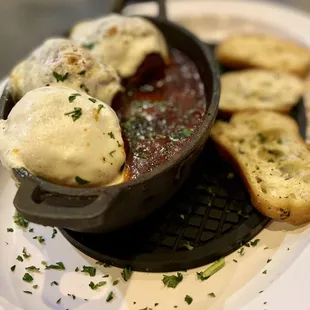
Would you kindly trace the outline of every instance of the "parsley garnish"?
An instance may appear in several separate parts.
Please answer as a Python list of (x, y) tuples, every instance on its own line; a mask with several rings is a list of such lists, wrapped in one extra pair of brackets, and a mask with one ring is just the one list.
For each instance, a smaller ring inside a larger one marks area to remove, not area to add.
[(61, 300), (61, 298), (59, 298), (56, 302), (56, 304), (60, 304)]
[(23, 257), (26, 258), (26, 259), (31, 257), (31, 255), (27, 253), (26, 249), (24, 246), (22, 252), (23, 253)]
[(14, 229), (12, 228), (7, 228), (7, 232), (14, 232)]
[(192, 249), (193, 251), (194, 247), (190, 245), (191, 244), (187, 241), (185, 241), (187, 242), (182, 245), (187, 248), (187, 249), (191, 251)]
[(46, 261), (41, 261), (41, 264), (45, 266), (47, 265)]
[(265, 270), (261, 273), (266, 274), (267, 274), (267, 270)]
[(58, 286), (59, 285), (58, 282), (54, 281), (53, 280), (50, 284), (52, 287), (53, 285)]
[(78, 73), (78, 74), (82, 76), (84, 76), (86, 72), (85, 70), (82, 71)]
[(73, 300), (77, 299), (75, 298), (77, 297), (73, 294), (67, 294), (67, 296), (72, 297)]
[(16, 265), (14, 265), (10, 267), (11, 271), (14, 272), (16, 267)]
[(259, 294), (263, 293), (263, 290), (262, 290), (258, 292), (260, 293)]
[(76, 182), (81, 185), (84, 185), (89, 183), (89, 181), (85, 180), (78, 176), (76, 176), (75, 179)]
[(23, 262), (23, 260), (22, 256), (18, 255), (16, 259), (21, 262)]
[(38, 285), (33, 285), (33, 288), (36, 289), (38, 288)]
[(207, 294), (211, 297), (216, 297), (216, 295), (212, 292)]
[(100, 112), (102, 108), (103, 108), (105, 107), (101, 104), (99, 104), (98, 107), (98, 114)]
[(90, 50), (93, 49), (93, 48), (95, 44), (93, 43), (82, 43), (82, 46)]
[(212, 264), (212, 265), (202, 272), (197, 273), (198, 278), (203, 281), (208, 279), (209, 277), (213, 275), (225, 266), (225, 262), (224, 258), (222, 258), (220, 259)]
[(32, 228), (30, 228), (29, 231), (31, 233), (35, 230)]
[(156, 303), (155, 302), (154, 307), (156, 307), (160, 304), (158, 303)]
[(105, 285), (107, 283), (104, 281), (98, 282), (96, 285), (95, 283), (91, 281), (89, 284), (89, 287), (93, 290), (95, 290), (100, 287)]
[(267, 262), (268, 263), (273, 259), (268, 259)]
[(264, 250), (268, 249), (268, 247), (265, 247)]
[(63, 82), (68, 78), (69, 74), (68, 72), (63, 75), (56, 73), (58, 72), (53, 71), (53, 75), (55, 78), (58, 84), (59, 81)]
[(78, 93), (75, 93), (71, 94), (68, 98), (70, 103), (74, 101), (75, 100), (77, 96), (81, 96), (82, 95)]
[(253, 247), (255, 247), (258, 243), (260, 240), (261, 239), (255, 239), (255, 240), (250, 242), (250, 245)]
[(23, 280), (28, 283), (31, 283), (33, 281), (33, 277), (28, 273), (25, 273), (23, 277)]
[(108, 135), (109, 135), (111, 139), (115, 139), (115, 137), (113, 133), (114, 132), (109, 132)]
[(236, 263), (237, 263), (239, 262), (235, 259), (232, 260)]
[(172, 288), (176, 288), (177, 285), (183, 280), (183, 276), (182, 274), (178, 272), (176, 277), (176, 275), (169, 276), (165, 275), (164, 274), (162, 281), (163, 282), (165, 286)]
[(113, 286), (117, 285), (119, 282), (119, 280), (115, 280), (113, 283)]
[(14, 217), (13, 215), (14, 223), (22, 228), (28, 228), (29, 222), (22, 217), (18, 212), (15, 212)]
[(184, 301), (185, 299), (185, 302), (189, 305), (192, 303), (193, 299), (191, 296), (187, 295), (186, 294)]
[(55, 265), (51, 264), (53, 265), (46, 265), (45, 269), (48, 270), (52, 269), (55, 270), (65, 270), (65, 267), (63, 263), (61, 262), (56, 262), (56, 264)]
[(114, 293), (111, 291), (108, 295), (106, 299), (106, 302), (110, 302), (114, 297)]
[(129, 268), (124, 268), (122, 272), (121, 271), (121, 276), (122, 276), (125, 282), (126, 282), (131, 278), (132, 272), (131, 267), (127, 267)]
[(107, 274), (108, 275), (103, 275), (102, 278), (106, 278), (110, 276)]
[(118, 148), (119, 147), (121, 147), (121, 145), (117, 139)]
[(87, 99), (94, 103), (96, 103), (97, 100), (94, 98), (89, 98)]
[(85, 266), (84, 264), (83, 269), (81, 272), (83, 272), (87, 273), (92, 277), (96, 275), (96, 268), (95, 268), (91, 266)]
[(30, 291), (22, 291), (26, 294), (32, 294), (32, 292)]
[(40, 270), (41, 269), (34, 266), (31, 266), (24, 268), (28, 271), (35, 272), (39, 272)]
[(36, 236), (32, 238), (35, 239), (41, 244), (45, 242), (45, 239), (41, 236)]
[(245, 252), (244, 254), (244, 248), (242, 247), (237, 253), (241, 254), (240, 255), (240, 256), (244, 256)]
[(75, 270), (75, 272), (78, 272), (79, 271), (79, 267), (76, 267)]
[(69, 116), (71, 115), (72, 119), (74, 122), (81, 117), (82, 113), (82, 108), (78, 107), (74, 107), (74, 110), (66, 113), (64, 113), (64, 115)]
[(179, 140), (184, 139), (188, 137), (192, 134), (192, 130), (191, 130), (187, 128), (184, 128), (180, 129), (178, 133), (171, 137), (172, 140)]
[(50, 238), (55, 238), (56, 235), (58, 231), (56, 230), (58, 229), (53, 228), (53, 230), (52, 237)]
[(111, 157), (115, 157), (113, 155), (114, 152), (115, 154), (116, 150), (114, 150), (109, 153)]

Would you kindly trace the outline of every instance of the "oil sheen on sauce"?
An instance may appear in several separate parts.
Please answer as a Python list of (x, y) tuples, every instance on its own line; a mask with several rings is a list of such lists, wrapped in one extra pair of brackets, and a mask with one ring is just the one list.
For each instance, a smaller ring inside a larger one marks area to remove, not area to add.
[(127, 157), (126, 164), (131, 179), (135, 179), (141, 175), (152, 170), (159, 165), (167, 161), (175, 154), (180, 151), (195, 132), (201, 123), (206, 109), (204, 93), (204, 88), (197, 69), (194, 63), (185, 55), (177, 50), (171, 50), (171, 62), (165, 70), (164, 78), (136, 88), (127, 89), (118, 100), (114, 108), (120, 120), (125, 144)]

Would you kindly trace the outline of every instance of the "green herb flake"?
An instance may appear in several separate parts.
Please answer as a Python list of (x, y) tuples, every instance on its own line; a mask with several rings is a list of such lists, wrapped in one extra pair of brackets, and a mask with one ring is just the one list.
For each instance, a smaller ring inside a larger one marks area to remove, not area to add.
[(35, 239), (40, 243), (40, 244), (45, 243), (45, 238), (44, 240), (43, 236), (36, 236), (32, 238)]
[(267, 264), (272, 261), (272, 259), (268, 259), (267, 262)]
[(191, 296), (187, 295), (186, 295), (184, 299), (187, 304), (189, 305), (193, 302), (193, 298)]
[(237, 263), (239, 262), (235, 259), (232, 260), (236, 263)]
[(30, 266), (25, 268), (27, 271), (34, 272), (39, 272), (40, 270), (41, 269), (34, 266)]
[(119, 280), (115, 280), (113, 283), (113, 285), (117, 285), (119, 282)]
[(90, 182), (86, 180), (81, 178), (82, 177), (76, 176), (75, 179), (76, 183), (81, 184), (79, 185), (84, 185), (89, 183)]
[(118, 147), (121, 147), (121, 145), (117, 139), (117, 143)]
[(76, 267), (75, 270), (75, 272), (78, 272), (79, 271), (79, 267)]
[(212, 297), (216, 297), (216, 295), (212, 292), (207, 294), (209, 295), (208, 296)]
[(98, 105), (98, 109), (97, 113), (99, 114), (102, 108), (103, 108), (105, 107), (101, 104)]
[(31, 283), (33, 281), (33, 277), (28, 273), (25, 273), (23, 277), (23, 280), (28, 283)]
[(24, 246), (22, 252), (23, 253), (23, 257), (26, 258), (26, 259), (31, 257), (32, 256), (28, 253), (27, 252), (26, 248)]
[(258, 292), (260, 293), (259, 294), (263, 293), (265, 291), (262, 290)]
[(108, 275), (103, 275), (102, 278), (106, 278), (110, 276), (107, 274)]
[(268, 248), (269, 247), (264, 247), (264, 250), (267, 250)]
[(36, 289), (38, 288), (38, 285), (33, 285), (33, 288)]
[(26, 294), (28, 294), (32, 295), (32, 292), (30, 291), (22, 291)]
[(41, 264), (45, 266), (47, 265), (47, 262), (45, 261), (41, 261)]
[(240, 256), (244, 256), (245, 252), (243, 247), (236, 253), (240, 254)]
[(262, 143), (266, 142), (267, 138), (264, 134), (260, 133), (257, 134), (260, 144), (261, 143)]
[(115, 137), (113, 133), (114, 132), (109, 132), (108, 135), (109, 135), (111, 139), (115, 139)]
[(14, 229), (12, 228), (7, 228), (7, 232), (14, 232)]
[(10, 267), (10, 269), (13, 273), (15, 271), (16, 265), (14, 265)]
[(59, 82), (63, 82), (68, 78), (69, 74), (67, 71), (64, 75), (62, 75), (60, 74), (54, 71), (53, 70), (53, 75), (57, 82), (57, 83)]
[(56, 302), (56, 304), (60, 304), (61, 302), (61, 298), (59, 298)]
[(96, 103), (98, 101), (94, 98), (90, 98), (92, 97), (88, 98), (88, 100), (94, 103)]
[(89, 287), (93, 290), (95, 290), (100, 287), (104, 286), (107, 282), (103, 281), (99, 282), (96, 284), (92, 281), (89, 283)]
[(291, 250), (289, 249), (291, 248), (287, 248), (287, 251)]
[(71, 116), (73, 121), (75, 122), (75, 121), (81, 117), (82, 113), (82, 108), (80, 107), (74, 107), (74, 110), (66, 113), (64, 113), (64, 115), (69, 116)]
[(50, 238), (55, 238), (56, 235), (58, 231), (56, 230), (58, 229), (53, 228), (53, 230), (52, 237)]
[(109, 153), (111, 157), (115, 157), (112, 155), (117, 151), (115, 150), (114, 150)]
[(265, 270), (261, 273), (266, 274), (267, 274), (267, 270)]
[(114, 293), (111, 291), (108, 295), (106, 299), (106, 302), (110, 302), (114, 297)]
[(31, 228), (29, 229), (29, 233), (31, 233), (35, 231), (33, 230), (35, 229)]
[(84, 76), (86, 72), (84, 69), (83, 71), (82, 71), (78, 73), (80, 76)]
[(174, 275), (170, 276), (164, 275), (162, 281), (166, 287), (172, 288), (176, 288), (179, 283), (183, 280), (183, 276), (182, 274), (178, 272), (177, 275)]
[(155, 302), (154, 307), (156, 307), (160, 304), (158, 303), (156, 303)]
[(82, 46), (90, 50), (92, 50), (93, 49), (95, 44), (93, 43), (82, 43)]
[(260, 239), (255, 239), (255, 240), (250, 242), (250, 244), (253, 248), (254, 247), (259, 243)]
[(17, 225), (22, 228), (28, 228), (29, 222), (22, 217), (18, 212), (15, 212), (14, 217), (13, 215), (14, 223)]
[(52, 287), (53, 285), (58, 286), (59, 285), (58, 282), (54, 281), (53, 280), (50, 284)]
[(121, 273), (121, 275), (125, 282), (126, 282), (131, 278), (132, 274), (132, 272), (131, 267), (127, 267), (126, 269), (125, 267)]
[(23, 262), (23, 260), (22, 256), (18, 255), (16, 259), (21, 262)]
[(191, 245), (190, 244), (187, 240), (186, 243), (183, 244), (184, 247), (191, 251), (192, 250), (195, 248)]
[(68, 98), (69, 102), (71, 103), (75, 100), (77, 96), (81, 96), (82, 95), (78, 93), (75, 93), (71, 94)]
[(61, 262), (56, 262), (56, 264), (46, 265), (45, 268), (47, 270), (65, 270), (65, 267), (63, 263)]
[(68, 294), (66, 295), (70, 297), (74, 300), (76, 299), (76, 296), (73, 294)]
[(82, 270), (81, 272), (87, 273), (92, 277), (94, 277), (96, 274), (96, 268), (95, 268), (91, 266), (86, 266), (84, 265)]
[(220, 259), (212, 264), (212, 265), (202, 272), (197, 273), (198, 279), (200, 279), (202, 281), (207, 280), (208, 278), (216, 273), (225, 266), (225, 262), (224, 258), (222, 258)]

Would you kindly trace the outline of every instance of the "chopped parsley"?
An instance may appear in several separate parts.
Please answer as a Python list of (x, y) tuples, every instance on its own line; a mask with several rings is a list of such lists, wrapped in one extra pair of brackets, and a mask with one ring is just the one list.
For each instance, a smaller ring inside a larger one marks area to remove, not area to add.
[(25, 273), (23, 277), (23, 280), (28, 283), (31, 283), (33, 281), (33, 277), (28, 273)]
[(115, 137), (113, 133), (114, 132), (109, 132), (108, 135), (109, 135), (111, 139), (115, 139)]
[(96, 284), (92, 281), (89, 283), (89, 287), (93, 290), (95, 290), (100, 287), (104, 286), (107, 282), (103, 281), (99, 282)]
[(75, 121), (81, 117), (82, 113), (82, 108), (78, 107), (74, 107), (74, 110), (66, 113), (64, 113), (64, 115), (69, 116), (71, 116), (73, 121), (75, 122)]
[(29, 222), (22, 217), (18, 212), (15, 212), (14, 217), (13, 215), (14, 223), (17, 225), (22, 228), (28, 228)]
[(24, 268), (28, 271), (35, 272), (39, 272), (40, 270), (41, 269), (34, 266), (31, 266)]
[(26, 259), (31, 257), (32, 256), (28, 253), (27, 252), (25, 247), (23, 247), (22, 254), (23, 252), (23, 257), (26, 258)]
[(176, 288), (179, 283), (183, 280), (183, 276), (182, 274), (178, 272), (177, 275), (174, 275), (170, 276), (164, 275), (162, 281), (163, 282), (165, 286), (172, 288)]
[(212, 297), (216, 297), (216, 295), (212, 292), (207, 294), (209, 295), (208, 296)]
[(77, 96), (81, 96), (82, 95), (78, 93), (75, 93), (71, 94), (68, 98), (68, 99), (70, 103), (74, 101), (75, 100)]
[(110, 276), (107, 274), (105, 275), (103, 275), (102, 278), (106, 278)]
[(262, 290), (258, 292), (260, 293), (259, 294), (263, 293), (265, 291)]
[(170, 138), (173, 140), (181, 140), (187, 138), (192, 135), (192, 130), (191, 130), (187, 128), (184, 128), (180, 129), (178, 133)]
[(202, 280), (202, 281), (206, 280), (211, 276), (213, 275), (225, 266), (225, 262), (224, 258), (222, 258), (220, 259), (212, 264), (212, 265), (205, 270), (201, 272), (197, 273), (198, 279)]
[(53, 75), (55, 78), (58, 84), (58, 82), (63, 82), (68, 78), (69, 74), (67, 71), (64, 75), (63, 75), (56, 73), (58, 72), (53, 71)]
[(14, 229), (12, 228), (7, 228), (7, 232), (14, 232)]
[(74, 300), (76, 299), (76, 296), (73, 294), (68, 294), (66, 295), (70, 297)]
[(187, 248), (187, 249), (191, 251), (192, 249), (193, 251), (194, 247), (190, 245), (191, 244), (187, 241), (185, 241), (187, 242), (182, 245)]
[(255, 247), (258, 243), (260, 240), (261, 239), (255, 239), (255, 240), (250, 242), (250, 245), (253, 247)]
[(21, 262), (23, 262), (23, 260), (22, 256), (18, 255), (16, 259)]
[(10, 269), (13, 273), (15, 271), (16, 265), (14, 265), (10, 267)]
[(232, 260), (236, 263), (237, 263), (239, 262), (235, 259)]
[(121, 145), (117, 139), (118, 148), (119, 147), (121, 147)]
[(91, 266), (86, 266), (84, 265), (82, 270), (81, 272), (87, 273), (92, 277), (96, 275), (96, 268), (95, 268)]
[(114, 297), (114, 293), (111, 291), (108, 295), (106, 299), (106, 302), (110, 302)]
[(46, 261), (41, 261), (41, 264), (45, 266), (47, 265)]
[(79, 271), (79, 267), (76, 267), (75, 270), (75, 272), (78, 272)]
[(269, 247), (265, 247), (264, 250), (267, 250), (268, 248)]
[(36, 289), (38, 288), (38, 285), (33, 285), (33, 288)]
[(56, 302), (56, 304), (60, 304), (61, 302), (61, 298), (59, 298)]
[(112, 155), (117, 151), (115, 150), (114, 150), (109, 153), (111, 157), (115, 157)]
[(35, 229), (31, 228), (29, 229), (29, 233), (32, 233), (34, 230)]
[(53, 230), (52, 237), (50, 238), (55, 238), (56, 235), (58, 231), (56, 230), (58, 229), (53, 228)]
[(244, 248), (242, 247), (237, 253), (241, 255), (239, 256), (244, 256), (245, 252), (244, 253)]
[(81, 178), (82, 177), (76, 176), (75, 179), (76, 183), (81, 184), (79, 185), (84, 185), (89, 183), (90, 182), (86, 180)]
[(265, 270), (261, 273), (266, 274), (267, 274), (267, 270)]
[(53, 280), (50, 284), (52, 287), (53, 285), (58, 286), (59, 285), (58, 282), (54, 281)]
[(26, 294), (32, 294), (32, 292), (30, 291), (22, 291)]
[(121, 276), (122, 276), (125, 282), (126, 282), (131, 278), (132, 272), (131, 267), (127, 267), (129, 268), (124, 268), (122, 272), (121, 271)]
[(190, 305), (192, 303), (193, 299), (191, 296), (187, 295), (186, 295), (184, 299), (187, 304)]
[(78, 74), (82, 76), (84, 76), (86, 72), (85, 70), (82, 71), (78, 73)]
[(119, 280), (115, 280), (113, 283), (113, 286), (117, 285), (119, 282)]
[(267, 262), (267, 263), (271, 262), (272, 259), (268, 259)]
[(32, 238), (35, 239), (41, 244), (45, 242), (45, 239), (41, 236), (36, 236)]
[(61, 262), (56, 262), (56, 264), (46, 265), (45, 268), (47, 270), (53, 269), (54, 270), (65, 270), (65, 267), (63, 263)]
[(93, 49), (95, 44), (93, 43), (82, 43), (82, 46), (90, 50)]
[(89, 98), (87, 99), (94, 103), (96, 103), (97, 100), (94, 98)]

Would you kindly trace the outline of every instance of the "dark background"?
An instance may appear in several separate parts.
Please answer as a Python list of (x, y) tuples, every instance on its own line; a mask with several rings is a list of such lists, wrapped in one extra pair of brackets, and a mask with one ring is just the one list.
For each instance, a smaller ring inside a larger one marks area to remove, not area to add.
[[(0, 79), (9, 72), (13, 65), (46, 38), (50, 36), (55, 36), (59, 35), (65, 31), (77, 21), (88, 17), (92, 17), (104, 14), (108, 12), (111, 6), (113, 0), (0, 0)], [(264, 0), (268, 2), (274, 1), (279, 3), (288, 4), (304, 10), (310, 11), (310, 0)], [(178, 0), (182, 2), (187, 0)], [(256, 0), (247, 0), (251, 2)]]

